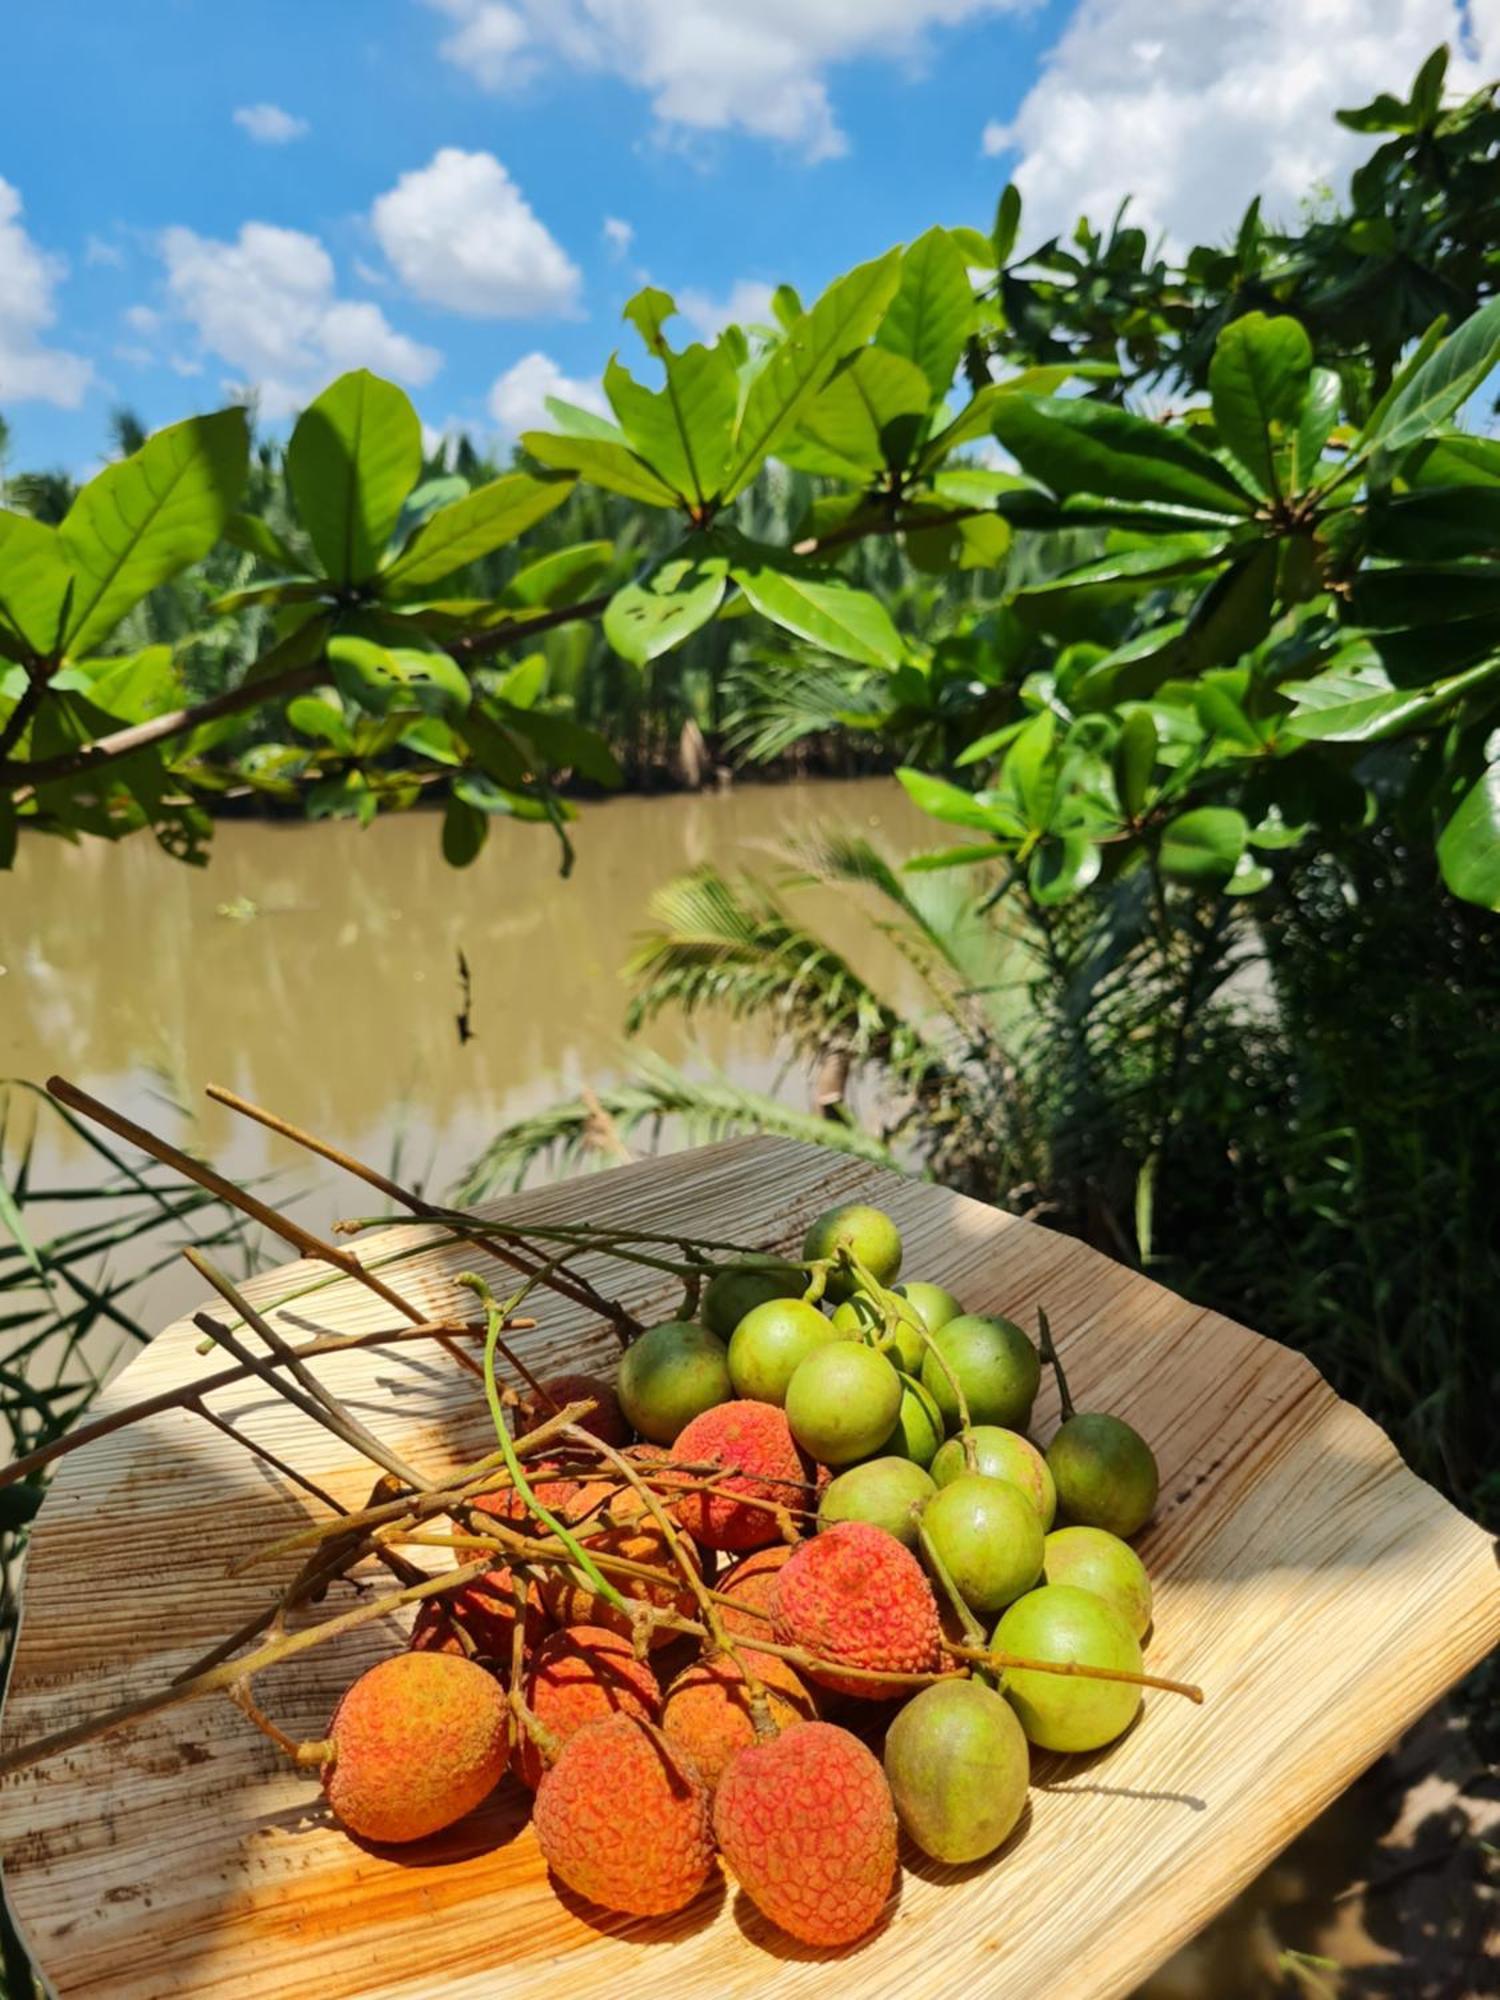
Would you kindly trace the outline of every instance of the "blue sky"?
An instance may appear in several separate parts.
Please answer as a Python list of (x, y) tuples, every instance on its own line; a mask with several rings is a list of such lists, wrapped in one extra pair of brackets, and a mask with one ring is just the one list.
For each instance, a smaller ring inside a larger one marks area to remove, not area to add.
[(1403, 83), (1436, 40), (1453, 41), (1462, 83), (1500, 70), (1500, 0), (948, 0), (290, 0), (232, 9), (218, 0), (10, 0), (5, 24), (8, 76), (0, 138), (0, 410), (12, 430), (11, 465), (89, 466), (103, 447), (109, 410), (126, 403), (155, 425), (253, 388), (275, 422), (343, 367), (363, 362), (406, 383), (428, 424), (502, 435), (536, 419), (548, 388), (589, 398), (620, 331), (619, 306), (644, 277), (673, 291), (704, 331), (784, 278), (810, 293), (841, 268), (937, 221), (986, 224), (1003, 179), (1016, 172), (1027, 198), (1026, 238), (1039, 238), (1086, 207), (1100, 217), (1130, 188), (1144, 220), (1181, 241), (1224, 232), (1259, 186), (1284, 210), (1353, 163), (1360, 144), (1331, 126), (1331, 109)]

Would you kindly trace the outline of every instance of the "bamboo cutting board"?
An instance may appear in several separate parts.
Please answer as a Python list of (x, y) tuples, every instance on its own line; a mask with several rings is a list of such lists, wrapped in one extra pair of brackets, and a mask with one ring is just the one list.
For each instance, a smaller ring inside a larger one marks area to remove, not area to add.
[[(56, 1995), (148, 2000), (188, 1994), (222, 2000), (499, 2000), (544, 1990), (575, 2000), (745, 2000), (762, 1994), (1073, 2000), (1122, 1995), (1189, 1936), (1500, 1636), (1500, 1589), (1489, 1539), (1404, 1468), (1388, 1440), (1299, 1357), (1069, 1240), (946, 1191), (791, 1142), (758, 1138), (652, 1161), (490, 1205), (507, 1216), (630, 1223), (794, 1248), (811, 1216), (834, 1201), (864, 1197), (891, 1210), (907, 1243), (906, 1269), (1031, 1327), (1045, 1305), (1079, 1406), (1115, 1410), (1147, 1435), (1163, 1469), (1160, 1510), (1140, 1544), (1157, 1590), (1148, 1668), (1204, 1685), (1205, 1708), (1149, 1693), (1140, 1725), (1091, 1759), (1038, 1758), (1028, 1818), (998, 1859), (953, 1871), (909, 1852), (885, 1924), (848, 1953), (817, 1952), (779, 1936), (723, 1881), (665, 1922), (613, 1918), (553, 1889), (536, 1851), (520, 1790), (509, 1780), (472, 1820), (405, 1853), (360, 1848), (333, 1825), (316, 1790), (222, 1698), (169, 1710), (11, 1779), (0, 1793), (0, 1841), (8, 1899), (29, 1948)], [(64, 1462), (35, 1527), (4, 1737), (7, 1746), (159, 1685), (266, 1603), (292, 1566), (227, 1578), (231, 1558), (318, 1515), (313, 1502), (193, 1415), (176, 1411), (103, 1438)], [(330, 1385), (421, 1469), (438, 1472), (489, 1448), (475, 1382), (426, 1346), (342, 1355), (317, 1365)], [(377, 1623), (256, 1680), (261, 1703), (296, 1736), (321, 1736), (339, 1689), (403, 1637)], [(221, 1391), (216, 1407), (352, 1506), (367, 1496), (370, 1468), (259, 1385)], [(566, 1302), (547, 1298), (525, 1352), (541, 1368), (610, 1363), (614, 1336)], [(188, 1324), (171, 1326), (107, 1390), (106, 1410), (212, 1370)], [(303, 1300), (288, 1336), (391, 1324), (390, 1311), (351, 1281)], [(435, 1312), (456, 1310), (451, 1275), (486, 1263), (471, 1249), (442, 1246), (393, 1273), (405, 1294)], [(668, 1317), (678, 1295), (595, 1258), (582, 1267), (636, 1311)], [(313, 1268), (297, 1264), (246, 1288), (262, 1307)], [(1034, 1423), (1043, 1440), (1058, 1420), (1049, 1378)], [(362, 1243), (365, 1256), (424, 1234), (405, 1227)], [(356, 1601), (342, 1584), (320, 1616)]]

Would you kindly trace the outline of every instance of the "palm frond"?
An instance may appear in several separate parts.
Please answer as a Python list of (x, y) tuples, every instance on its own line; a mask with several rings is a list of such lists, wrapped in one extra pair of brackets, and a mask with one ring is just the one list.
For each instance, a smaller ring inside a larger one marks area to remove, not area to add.
[(861, 667), (845, 666), (822, 657), (795, 657), (742, 661), (732, 669), (725, 686), (724, 747), (731, 756), (751, 762), (772, 762), (806, 739), (838, 729), (876, 728), (891, 707), (888, 678)]
[(534, 1169), (545, 1164), (554, 1173), (619, 1163), (617, 1140), (645, 1136), (647, 1151), (657, 1151), (666, 1136), (676, 1145), (702, 1143), (746, 1133), (764, 1133), (797, 1139), (884, 1165), (896, 1166), (896, 1155), (883, 1140), (850, 1123), (802, 1111), (715, 1073), (705, 1078), (693, 1077), (659, 1057), (643, 1056), (632, 1075), (614, 1086), (551, 1106), (503, 1130), (465, 1172), (452, 1197), (461, 1204), (471, 1203), (503, 1189), (521, 1187)]

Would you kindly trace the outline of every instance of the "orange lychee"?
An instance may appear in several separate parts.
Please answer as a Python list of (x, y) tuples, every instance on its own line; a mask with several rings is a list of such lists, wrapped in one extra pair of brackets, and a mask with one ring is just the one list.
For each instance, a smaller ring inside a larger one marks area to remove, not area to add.
[(501, 1688), (490, 1674), (470, 1660), (441, 1652), (404, 1652), (378, 1663), (355, 1680), (337, 1705), (328, 1730), (334, 1757), (323, 1769), (323, 1786), (334, 1812), (352, 1833), (374, 1842), (391, 1843), (416, 1841), (464, 1817), (487, 1797), (505, 1771), (508, 1748), (508, 1707)]
[(663, 1915), (682, 1908), (691, 1901), (711, 1873), (714, 1855), (709, 1791), (689, 1760), (638, 1719), (619, 1715), (578, 1728), (542, 1780), (536, 1796), (533, 1822), (540, 1851), (559, 1880), (576, 1893), (609, 1910), (641, 1915)]
[(723, 1857), (751, 1901), (772, 1922), (806, 1944), (844, 1946), (865, 1935), (880, 1921), (897, 1867), (897, 1829), (892, 1797), (879, 1761), (854, 1735), (830, 1724), (813, 1722), (796, 1725), (773, 1739), (740, 1751), (726, 1769), (715, 1796), (714, 1827)]
[[(504, 1668), (509, 1664), (515, 1617), (514, 1589), (511, 1568), (500, 1565), (441, 1597), (426, 1598), (419, 1605), (408, 1642), (411, 1650), (440, 1652), (476, 1657)], [(539, 1642), (550, 1625), (534, 1584), (528, 1587), (524, 1635), (528, 1647)]]
[(678, 1503), (678, 1517), (695, 1539), (716, 1550), (746, 1550), (773, 1544), (781, 1532), (773, 1509), (807, 1505), (807, 1471), (780, 1406), (742, 1399), (717, 1405), (692, 1420), (677, 1437), (673, 1453), (682, 1462), (732, 1468), (716, 1481), (719, 1492), (688, 1491)]
[(743, 1611), (726, 1604), (720, 1606), (721, 1620), (730, 1635), (752, 1640), (774, 1636), (770, 1613), (772, 1609), (776, 1585), (781, 1570), (794, 1552), (793, 1545), (782, 1544), (753, 1552), (740, 1560), (716, 1585), (718, 1593), (748, 1607)]
[[(645, 1663), (636, 1659), (629, 1642), (614, 1632), (598, 1626), (575, 1626), (556, 1631), (542, 1641), (531, 1660), (524, 1686), (525, 1701), (545, 1730), (560, 1744), (585, 1725), (619, 1713), (654, 1722), (661, 1714), (662, 1696), (654, 1675)], [(545, 1766), (537, 1744), (524, 1731), (519, 1733), (513, 1761), (518, 1776), (533, 1790), (540, 1784)]]
[(894, 1537), (867, 1523), (843, 1522), (801, 1545), (779, 1573), (774, 1602), (775, 1639), (802, 1648), (834, 1666), (806, 1668), (811, 1679), (840, 1692), (877, 1700), (902, 1691), (903, 1683), (839, 1674), (838, 1663), (869, 1672), (883, 1670), (905, 1674), (933, 1671), (939, 1663), (939, 1617), (932, 1590), (917, 1558)]
[[(726, 1655), (699, 1661), (679, 1674), (668, 1689), (661, 1723), (668, 1736), (691, 1756), (710, 1788), (715, 1788), (732, 1757), (757, 1740), (749, 1692), (740, 1664)], [(815, 1717), (817, 1712), (811, 1695), (790, 1665), (776, 1655), (757, 1652), (747, 1647), (741, 1656), (765, 1691), (770, 1719), (778, 1730)]]

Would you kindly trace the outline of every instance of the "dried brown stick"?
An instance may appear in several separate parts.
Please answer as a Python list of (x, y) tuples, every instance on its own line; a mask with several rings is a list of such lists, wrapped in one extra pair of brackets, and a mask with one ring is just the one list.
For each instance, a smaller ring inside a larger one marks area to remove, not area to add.
[[(427, 1316), (347, 1251), (329, 1243), (209, 1167), (61, 1077), (54, 1075), (47, 1080), (46, 1091), (66, 1107), (102, 1126), (248, 1216), (308, 1258), (324, 1262), (363, 1285), (414, 1323), (426, 1323)], [(481, 1374), (478, 1364), (451, 1340), (439, 1334), (438, 1343), (470, 1373)]]
[[(461, 1240), (486, 1251), (522, 1275), (544, 1283), (561, 1296), (617, 1324), (638, 1324), (617, 1302), (608, 1300), (586, 1281), (533, 1258), (509, 1245), (497, 1245), (493, 1240), (464, 1233), (455, 1220), (455, 1212), (441, 1208), (339, 1148), (221, 1085), (207, 1084), (206, 1095), (361, 1180), (421, 1219), (442, 1220)], [(506, 1356), (538, 1393), (545, 1393), (512, 1354)]]

